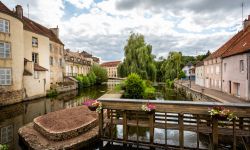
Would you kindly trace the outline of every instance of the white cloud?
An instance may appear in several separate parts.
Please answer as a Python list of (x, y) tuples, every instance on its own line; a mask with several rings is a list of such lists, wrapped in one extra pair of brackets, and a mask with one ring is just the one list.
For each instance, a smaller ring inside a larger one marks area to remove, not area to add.
[[(240, 7), (236, 9), (237, 2), (231, 0), (232, 4), (228, 1), (222, 0), (215, 5), (215, 1), (211, 0), (195, 1), (188, 0), (184, 3), (179, 1), (143, 0), (106, 0), (96, 3), (92, 0), (66, 0), (74, 6), (79, 12), (75, 12), (72, 10), (67, 10), (65, 0), (13, 0), (2, 0), (6, 4), (12, 9), (17, 3), (22, 5), (27, 16), (27, 4), (30, 4), (30, 18), (46, 26), (51, 27), (59, 25), (61, 38), (64, 42), (67, 48), (78, 50), (84, 49), (106, 60), (123, 59), (123, 52), (122, 50), (131, 31), (141, 33), (145, 36), (146, 41), (152, 45), (154, 54), (158, 56), (166, 55), (171, 50), (180, 50), (185, 54), (195, 55), (197, 50), (199, 54), (208, 50), (214, 50), (221, 45), (240, 28), (240, 21), (241, 19), (239, 15)], [(64, 18), (65, 15), (70, 16), (69, 18)], [(80, 12), (85, 9), (89, 11)], [(246, 8), (246, 11), (250, 9)]]

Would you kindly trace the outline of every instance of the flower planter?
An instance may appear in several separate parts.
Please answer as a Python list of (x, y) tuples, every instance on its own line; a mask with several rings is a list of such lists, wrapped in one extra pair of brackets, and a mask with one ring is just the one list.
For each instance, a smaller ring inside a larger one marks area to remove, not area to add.
[(155, 112), (155, 110), (150, 110), (152, 111), (146, 111), (146, 114), (154, 114)]
[(96, 111), (97, 107), (98, 106), (88, 106), (88, 109), (91, 111)]
[(228, 115), (224, 116), (217, 114), (218, 115), (214, 115), (213, 118), (219, 121), (227, 121), (228, 119)]

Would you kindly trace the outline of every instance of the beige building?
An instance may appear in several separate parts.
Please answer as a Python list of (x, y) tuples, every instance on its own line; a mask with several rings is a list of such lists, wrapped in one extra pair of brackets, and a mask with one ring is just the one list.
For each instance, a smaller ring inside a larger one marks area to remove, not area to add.
[[(1, 90), (0, 97), (0, 104), (6, 104), (13, 103), (26, 99), (43, 96), (47, 93), (45, 92), (50, 89), (50, 71), (54, 70), (59, 72), (63, 65), (59, 67), (60, 69), (51, 67), (49, 59), (51, 55), (52, 56), (63, 61), (63, 54), (60, 55), (60, 53), (56, 54), (50, 52), (50, 44), (53, 47), (58, 47), (58, 49), (63, 49), (63, 44), (56, 35), (54, 30), (49, 29), (23, 16), (23, 11), (22, 6), (18, 5), (14, 11), (9, 10), (1, 1), (0, 3), (0, 86)], [(55, 82), (62, 81), (62, 75), (60, 76), (56, 74), (57, 78), (51, 81)]]
[(73, 52), (68, 49), (67, 48), (64, 52), (65, 63), (65, 67), (64, 74), (66, 76), (72, 76), (83, 75), (87, 75), (89, 73), (91, 66), (95, 63), (99, 63), (99, 58), (95, 57), (94, 57), (90, 54), (84, 51), (80, 52), (82, 53), (77, 52)]
[(237, 37), (232, 37), (236, 39), (222, 56), (223, 60), (223, 64), (222, 66), (223, 68), (222, 75), (223, 83), (222, 81), (223, 92), (233, 95), (248, 101), (250, 100), (250, 79), (249, 81), (250, 73), (250, 68), (249, 70), (250, 62), (250, 25), (249, 27), (250, 21), (250, 16), (248, 16), (248, 18), (244, 23), (244, 27), (242, 31), (238, 33), (240, 33), (240, 35), (236, 34)]
[(204, 86), (205, 84), (204, 69), (204, 63), (205, 62), (202, 61), (198, 62), (195, 66), (195, 84), (200, 86)]
[(121, 62), (122, 61), (113, 61), (111, 62), (106, 62), (101, 64), (102, 67), (106, 69), (108, 74), (108, 78), (118, 78), (118, 73), (117, 69), (119, 65)]

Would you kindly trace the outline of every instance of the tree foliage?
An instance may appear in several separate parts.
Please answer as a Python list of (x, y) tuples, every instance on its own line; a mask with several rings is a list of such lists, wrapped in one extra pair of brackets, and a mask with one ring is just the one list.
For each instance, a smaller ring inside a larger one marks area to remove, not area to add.
[(156, 67), (154, 63), (154, 55), (152, 55), (152, 46), (146, 43), (145, 44), (144, 36), (140, 34), (138, 34), (132, 33), (127, 41), (127, 43), (124, 48), (124, 50), (125, 58), (123, 62), (118, 68), (119, 76), (123, 77), (127, 77), (128, 75), (132, 73), (136, 73), (144, 79), (149, 79), (147, 80), (155, 81), (156, 77), (156, 71), (157, 73)]
[(95, 74), (96, 78), (96, 84), (100, 84), (107, 81), (108, 80), (107, 71), (107, 70), (98, 65), (93, 65), (91, 69), (91, 73), (92, 72)]
[(143, 96), (145, 88), (144, 83), (140, 76), (135, 73), (131, 73), (133, 74), (130, 74), (127, 78), (125, 82), (125, 90), (124, 97), (126, 98), (139, 99), (143, 98)]

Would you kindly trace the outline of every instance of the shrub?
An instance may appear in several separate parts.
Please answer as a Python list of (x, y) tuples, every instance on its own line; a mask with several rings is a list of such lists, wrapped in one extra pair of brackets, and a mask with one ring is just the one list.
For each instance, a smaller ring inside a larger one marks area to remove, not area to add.
[(95, 76), (94, 72), (90, 71), (92, 72), (88, 73), (88, 75), (87, 75), (89, 79), (90, 85), (92, 85), (96, 84), (96, 74)]
[(93, 65), (91, 69), (91, 73), (92, 72), (95, 74), (96, 78), (96, 84), (100, 84), (107, 81), (108, 80), (107, 71), (107, 70), (98, 65)]
[(186, 76), (185, 72), (181, 70), (179, 73), (178, 78), (179, 79), (186, 78)]
[(88, 77), (86, 76), (82, 76), (81, 87), (89, 87), (90, 86), (90, 82)]
[(8, 150), (8, 145), (4, 144), (0, 144), (0, 150)]
[(145, 87), (143, 81), (140, 76), (134, 73), (130, 74), (127, 78), (125, 82), (125, 92), (124, 97), (126, 98), (139, 99), (143, 98), (144, 91)]
[(155, 92), (155, 88), (151, 86), (152, 87), (146, 87), (144, 92), (143, 97), (145, 99), (155, 99), (156, 95)]
[(166, 82), (166, 87), (169, 88), (173, 88), (174, 86), (174, 81), (169, 79), (167, 79)]
[(46, 97), (51, 98), (58, 96), (58, 93), (56, 89), (52, 89), (48, 91), (46, 95)]

